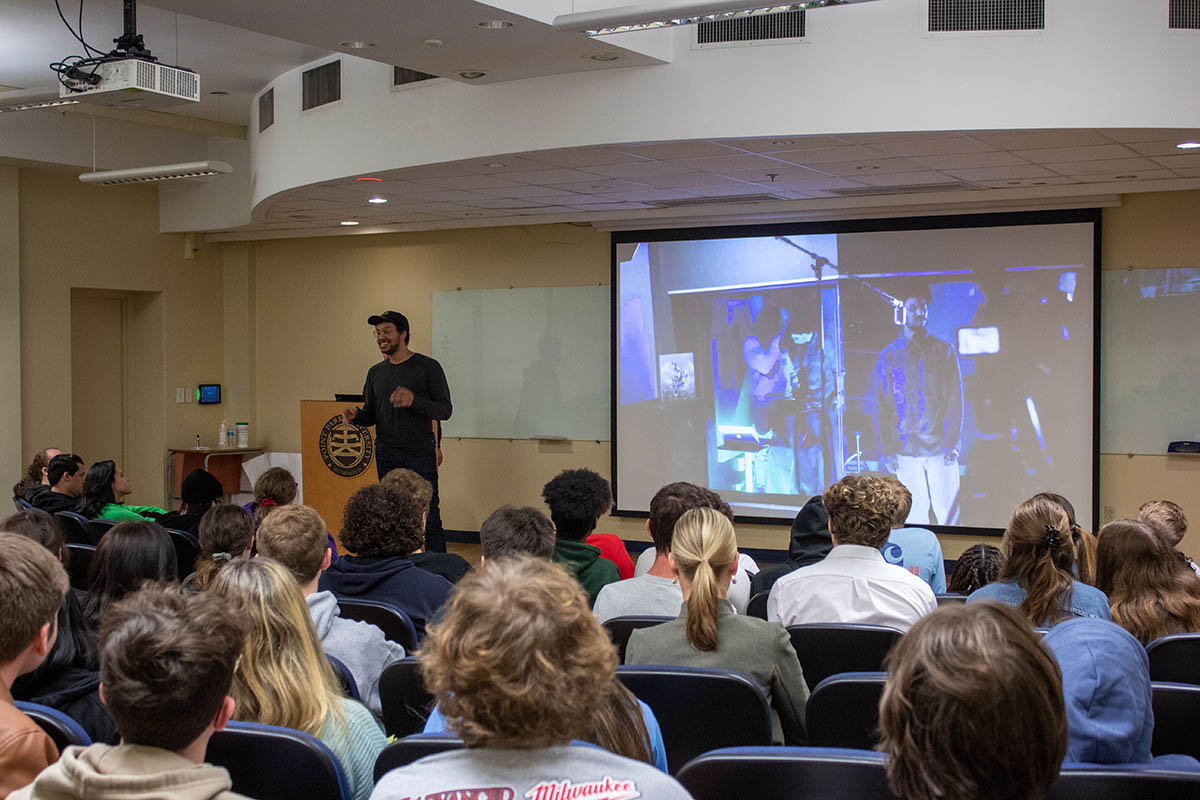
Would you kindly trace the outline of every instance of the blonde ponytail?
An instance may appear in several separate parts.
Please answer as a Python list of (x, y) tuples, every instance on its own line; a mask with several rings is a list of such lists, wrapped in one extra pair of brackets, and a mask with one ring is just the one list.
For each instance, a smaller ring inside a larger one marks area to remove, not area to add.
[(671, 552), (681, 572), (692, 584), (687, 604), (686, 634), (689, 642), (699, 650), (712, 651), (718, 647), (717, 623), (719, 596), (718, 575), (728, 570), (738, 557), (733, 526), (729, 519), (716, 510), (708, 508), (697, 508), (686, 512), (678, 521), (674, 530)]

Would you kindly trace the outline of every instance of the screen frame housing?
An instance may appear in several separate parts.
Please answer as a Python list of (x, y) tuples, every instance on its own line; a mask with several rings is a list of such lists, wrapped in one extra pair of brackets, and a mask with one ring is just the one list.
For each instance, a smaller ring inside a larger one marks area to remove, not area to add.
[[(612, 516), (648, 519), (648, 511), (621, 509), (618, 504), (618, 457), (619, 449), (617, 420), (619, 388), (617, 384), (618, 364), (618, 245), (633, 243), (778, 236), (1025, 226), (1030, 225), (1092, 223), (1093, 336), (1092, 341), (1093, 378), (1092, 382), (1091, 515), (1092, 529), (1099, 518), (1100, 488), (1100, 406), (1101, 367), (1100, 348), (1101, 304), (1101, 208), (1090, 207), (1059, 210), (837, 220), (806, 222), (614, 231), (610, 235), (610, 370), (611, 456), (610, 479), (613, 498)], [(998, 537), (1003, 535), (1003, 528), (968, 526), (924, 525), (937, 534)], [(734, 521), (738, 523), (790, 526), (792, 519), (735, 514)]]

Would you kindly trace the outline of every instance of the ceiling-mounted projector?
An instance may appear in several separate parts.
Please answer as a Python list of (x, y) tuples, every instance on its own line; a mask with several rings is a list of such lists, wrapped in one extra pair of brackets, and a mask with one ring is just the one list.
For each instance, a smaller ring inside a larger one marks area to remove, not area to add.
[(98, 82), (83, 77), (63, 76), (59, 92), (60, 98), (68, 98), (101, 105), (120, 107), (151, 108), (174, 105), (184, 102), (200, 102), (199, 76), (191, 71), (137, 58), (125, 58), (106, 61), (95, 66), (94, 75), (99, 78)]

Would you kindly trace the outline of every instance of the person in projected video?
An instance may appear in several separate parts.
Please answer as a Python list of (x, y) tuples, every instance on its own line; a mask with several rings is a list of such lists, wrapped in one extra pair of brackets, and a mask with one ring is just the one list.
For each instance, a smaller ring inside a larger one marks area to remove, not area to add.
[(766, 304), (760, 309), (749, 334), (742, 342), (748, 388), (750, 418), (758, 434), (768, 445), (758, 454), (759, 466), (753, 473), (759, 477), (753, 486), (747, 486), (745, 490), (788, 494), (795, 493), (794, 434), (794, 417), (783, 401), (791, 398), (796, 368), (784, 339), (790, 316), (788, 311), (773, 304)]
[(912, 492), (913, 502), (908, 522), (916, 524), (932, 523), (952, 526), (958, 521), (960, 476), (958, 459), (963, 417), (963, 389), (957, 354), (951, 345), (927, 333), (928, 304), (925, 298), (913, 296), (904, 301), (903, 325), (900, 336), (880, 352), (874, 375), (881, 468), (894, 474)]

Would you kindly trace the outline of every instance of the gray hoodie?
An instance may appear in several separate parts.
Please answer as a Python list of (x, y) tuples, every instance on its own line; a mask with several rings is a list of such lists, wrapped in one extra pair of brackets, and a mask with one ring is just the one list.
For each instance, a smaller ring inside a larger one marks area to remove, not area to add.
[(209, 764), (197, 764), (171, 751), (145, 746), (95, 744), (85, 748), (74, 746), (66, 748), (58, 761), (43, 771), (33, 783), (11, 794), (10, 798), (17, 800), (184, 800), (247, 800), (243, 796), (230, 791), (231, 783), (227, 769)]
[(390, 664), (405, 657), (405, 652), (402, 646), (386, 639), (380, 629), (367, 623), (340, 618), (337, 600), (331, 592), (321, 591), (309, 595), (306, 599), (319, 637), (326, 654), (339, 660), (349, 669), (359, 690), (363, 703), (377, 718), (381, 716), (379, 682), (382, 671)]

